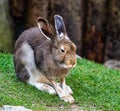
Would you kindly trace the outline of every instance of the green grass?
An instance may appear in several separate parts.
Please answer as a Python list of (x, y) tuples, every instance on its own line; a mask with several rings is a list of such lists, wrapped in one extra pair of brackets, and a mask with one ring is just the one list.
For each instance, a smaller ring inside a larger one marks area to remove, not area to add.
[[(77, 105), (82, 108), (86, 111), (94, 111), (98, 110), (107, 111), (120, 111), (120, 71), (116, 70), (113, 70), (105, 68), (104, 66), (84, 59), (80, 59), (79, 61), (78, 59), (78, 64), (75, 68), (71, 70), (69, 75), (67, 77), (67, 84), (72, 88), (74, 93), (73, 95)], [(69, 110), (70, 106), (70, 104), (64, 102), (59, 100), (58, 96), (54, 95), (50, 95), (44, 92), (42, 92), (33, 87), (18, 80), (17, 79), (14, 72), (13, 61), (13, 55), (9, 54), (0, 54), (0, 106), (8, 104), (11, 105), (22, 105), (35, 111), (45, 111), (54, 110), (52, 111), (62, 110), (61, 106), (62, 107), (64, 107), (64, 110)]]

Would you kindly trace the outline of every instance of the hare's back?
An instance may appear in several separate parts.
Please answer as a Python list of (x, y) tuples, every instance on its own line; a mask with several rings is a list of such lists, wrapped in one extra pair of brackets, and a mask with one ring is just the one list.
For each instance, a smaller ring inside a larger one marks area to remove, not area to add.
[(34, 27), (32, 28), (31, 28), (27, 30), (24, 31), (18, 38), (15, 44), (15, 51), (16, 53), (17, 49), (19, 49), (24, 42), (26, 42), (33, 47), (35, 47), (36, 45), (36, 47), (43, 43), (45, 41), (46, 41), (39, 29), (38, 27)]

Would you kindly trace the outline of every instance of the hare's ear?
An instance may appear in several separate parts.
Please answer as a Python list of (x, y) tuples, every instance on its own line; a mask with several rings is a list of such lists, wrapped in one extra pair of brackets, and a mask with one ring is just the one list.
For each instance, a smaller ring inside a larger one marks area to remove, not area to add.
[(39, 16), (37, 20), (38, 26), (41, 32), (44, 36), (45, 37), (50, 40), (53, 39), (54, 35), (55, 37), (55, 32), (53, 28), (49, 22), (44, 18), (40, 17)]
[(59, 37), (62, 39), (65, 37), (68, 39), (66, 31), (66, 29), (63, 19), (60, 15), (55, 15), (54, 17), (55, 27), (58, 38)]

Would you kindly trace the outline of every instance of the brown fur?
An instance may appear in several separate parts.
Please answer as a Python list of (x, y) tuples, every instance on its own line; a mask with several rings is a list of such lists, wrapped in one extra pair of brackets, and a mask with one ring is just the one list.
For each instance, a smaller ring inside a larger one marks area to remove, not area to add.
[[(19, 79), (24, 82), (29, 82), (27, 81), (31, 78), (30, 77), (32, 73), (32, 78), (36, 79), (31, 81), (33, 81), (39, 83), (45, 83), (53, 85), (53, 86), (60, 98), (66, 101), (73, 102), (74, 98), (70, 95), (69, 91), (68, 93), (64, 93), (63, 89), (62, 89), (55, 83), (55, 79), (57, 78), (61, 80), (65, 78), (66, 75), (69, 71), (76, 63), (76, 47), (75, 45), (67, 36), (64, 24), (62, 19), (60, 16), (56, 16), (55, 23), (56, 27), (56, 30), (52, 27), (51, 26), (46, 19), (40, 17), (38, 20), (39, 25), (38, 26), (38, 27), (31, 28), (23, 32), (19, 37), (15, 44), (14, 53), (14, 63), (16, 74)], [(50, 86), (44, 86), (40, 88), (46, 89), (48, 87)], [(61, 96), (66, 96), (65, 98)], [(31, 71), (30, 74), (29, 74), (29, 71)], [(71, 92), (73, 91), (68, 90)], [(61, 23), (61, 24), (58, 23), (62, 22)], [(35, 77), (35, 78), (33, 77), (34, 75)], [(61, 90), (62, 94), (60, 92)], [(67, 87), (69, 86), (64, 86)], [(35, 61), (35, 65), (34, 63)]]
[[(54, 51), (56, 47), (59, 47), (60, 44), (62, 44), (66, 46), (66, 49), (68, 54), (69, 55), (65, 55), (67, 59), (67, 56), (69, 57), (71, 54), (71, 58), (77, 59), (75, 57), (76, 46), (75, 48), (75, 45), (69, 40), (63, 39), (59, 41), (57, 40), (56, 39), (57, 43), (58, 44), (54, 44), (57, 45), (55, 48), (53, 43), (52, 45), (51, 41), (47, 40), (46, 39), (41, 33), (38, 27), (33, 28), (29, 29), (28, 30), (22, 33), (16, 42), (15, 47), (15, 56), (17, 52), (20, 47), (24, 41), (27, 41), (34, 51), (35, 61), (38, 69), (44, 73), (49, 77), (49, 76), (52, 77), (57, 76), (55, 77), (63, 76), (68, 73), (68, 69), (62, 69), (57, 65), (55, 60), (53, 59), (53, 55), (54, 55), (52, 51), (53, 49)], [(17, 67), (14, 68), (17, 70), (21, 67), (21, 65)], [(19, 63), (19, 59), (15, 60), (15, 65), (18, 61)], [(19, 53), (17, 56), (19, 57)], [(61, 58), (64, 59), (64, 57)], [(55, 51), (54, 53), (56, 53)], [(49, 75), (48, 73), (49, 71)], [(53, 70), (50, 70), (51, 69)]]
[[(17, 75), (19, 70), (22, 70), (21, 66), (22, 67), (24, 68), (22, 63), (20, 63), (19, 58), (21, 54), (20, 53), (22, 52), (18, 53), (20, 49), (20, 47), (24, 41), (28, 42), (29, 44), (32, 48), (34, 50), (35, 62), (38, 69), (39, 70), (43, 73), (47, 75), (46, 76), (49, 78), (60, 77), (66, 76), (64, 75), (67, 74), (69, 70), (70, 69), (66, 69), (60, 68), (54, 59), (53, 55), (56, 53), (57, 54), (55, 51), (56, 51), (56, 47), (59, 47), (60, 44), (62, 44), (66, 46), (66, 48), (68, 55), (66, 55), (63, 57), (62, 57), (63, 55), (60, 56), (60, 62), (64, 60), (65, 59), (69, 58), (71, 56), (72, 59), (76, 59), (75, 56), (76, 47), (75, 46), (70, 40), (66, 40), (65, 38), (65, 40), (57, 41), (57, 46), (54, 47), (54, 44), (50, 43), (52, 42), (43, 37), (43, 36), (40, 31), (38, 27), (33, 28), (29, 29), (28, 30), (22, 33), (16, 42), (15, 47), (15, 68)], [(17, 64), (19, 65), (16, 65)]]

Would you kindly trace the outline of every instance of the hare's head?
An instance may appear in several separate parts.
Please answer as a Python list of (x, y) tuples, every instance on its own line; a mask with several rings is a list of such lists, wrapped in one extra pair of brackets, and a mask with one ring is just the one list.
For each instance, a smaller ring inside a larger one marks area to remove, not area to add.
[(57, 64), (62, 68), (70, 68), (75, 66), (76, 64), (76, 48), (75, 44), (71, 41), (67, 35), (65, 25), (62, 17), (58, 15), (56, 15), (54, 16), (55, 28), (52, 27), (46, 19), (39, 17), (38, 20), (38, 26), (40, 30), (44, 36), (45, 37), (51, 41), (53, 48), (52, 46), (52, 51), (53, 57)]

